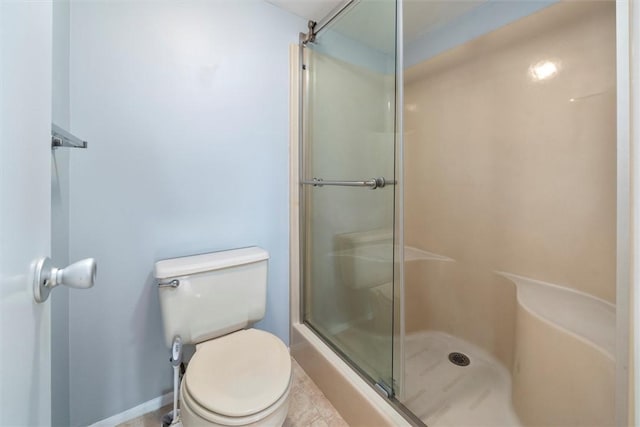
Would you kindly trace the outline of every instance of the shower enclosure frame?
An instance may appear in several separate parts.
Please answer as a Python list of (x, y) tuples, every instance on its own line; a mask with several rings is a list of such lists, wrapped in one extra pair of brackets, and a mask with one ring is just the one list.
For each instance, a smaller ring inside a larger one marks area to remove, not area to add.
[[(374, 387), (364, 376), (305, 323), (303, 317), (302, 278), (304, 273), (301, 260), (304, 255), (304, 221), (302, 208), (304, 200), (301, 171), (304, 160), (301, 146), (303, 135), (304, 105), (302, 73), (303, 55), (303, 42), (309, 35), (300, 32), (300, 44), (290, 46), (290, 142), (290, 222), (291, 226), (290, 241), (290, 310), (291, 328), (290, 333), (291, 353), (306, 371), (311, 375), (333, 404), (350, 423), (369, 425), (407, 426), (423, 424), (401, 405), (397, 400), (388, 398), (384, 392)], [(314, 33), (320, 31), (342, 12), (357, 4), (360, 0), (346, 0), (337, 7), (324, 19), (313, 27)], [(401, 72), (396, 77), (396, 105), (401, 105), (398, 94), (402, 87)], [(396, 22), (402, 23), (402, 3), (398, 2), (396, 13)], [(396, 171), (396, 194), (401, 193), (401, 182), (398, 168)], [(402, 45), (402, 40), (396, 36), (396, 48)], [(396, 57), (396, 70), (401, 62), (401, 58)], [(396, 273), (398, 269), (394, 269), (394, 282), (398, 283)], [(334, 393), (327, 393), (328, 388), (334, 388)], [(396, 106), (396, 118), (401, 114)], [(396, 147), (403, 143), (396, 139)], [(394, 257), (403, 256), (394, 252)], [(400, 158), (396, 148), (396, 159)], [(398, 203), (398, 194), (394, 199)]]
[[(404, 339), (404, 318), (397, 314), (403, 312), (403, 281), (401, 277), (403, 269), (395, 266), (402, 264), (404, 255), (398, 248), (404, 245), (402, 201), (403, 188), (402, 183), (402, 152), (403, 140), (402, 133), (397, 130), (402, 128), (402, 115), (401, 111), (403, 87), (402, 57), (402, 1), (396, 1), (395, 16), (395, 98), (394, 121), (395, 134), (394, 163), (395, 176), (394, 213), (394, 250), (393, 256), (394, 306), (393, 313), (392, 356), (393, 388), (391, 392), (374, 381), (343, 353), (313, 328), (304, 321), (304, 272), (305, 243), (307, 232), (303, 209), (298, 209), (294, 226), (292, 213), (292, 225), (299, 234), (297, 239), (291, 239), (291, 259), (297, 253), (298, 257), (295, 263), (298, 270), (295, 274), (299, 282), (297, 302), (291, 301), (291, 315), (299, 324), (303, 325), (355, 372), (358, 377), (395, 409), (409, 425), (425, 425), (395, 397), (402, 395), (402, 385), (395, 380), (403, 376), (404, 362), (404, 350), (402, 345), (395, 345)], [(329, 27), (333, 20), (357, 5), (361, 0), (345, 0), (332, 10), (322, 21), (315, 23), (310, 21), (308, 25), (308, 33), (299, 33), (299, 43), (296, 47), (297, 64), (291, 66), (291, 100), (297, 104), (295, 125), (291, 130), (291, 136), (296, 138), (297, 143), (291, 145), (290, 157), (298, 161), (291, 169), (291, 191), (297, 193), (297, 198), (291, 202), (297, 207), (305, 206), (304, 185), (316, 184), (307, 180), (303, 173), (305, 158), (303, 154), (305, 121), (304, 111), (308, 97), (304, 89), (309, 87), (304, 80), (309, 75), (303, 72), (305, 44), (315, 41), (316, 35)], [(361, 186), (369, 186), (374, 189), (380, 184), (376, 181), (376, 186), (366, 182), (336, 182), (336, 185)], [(393, 425), (401, 425), (397, 419)], [(292, 279), (295, 270), (292, 266)], [(294, 56), (292, 47), (291, 59)], [(298, 86), (293, 88), (296, 81)]]
[[(640, 328), (634, 328), (633, 323), (640, 308), (640, 292), (632, 292), (632, 283), (637, 282), (636, 268), (640, 263), (640, 233), (637, 227), (640, 195), (640, 81), (631, 77), (640, 73), (640, 65), (631, 60), (640, 57), (640, 2), (636, 0), (618, 0), (616, 4), (616, 122), (617, 177), (616, 272), (616, 425), (638, 424), (640, 415), (635, 408), (640, 402), (640, 393), (634, 393), (635, 385), (640, 383), (640, 370), (633, 366), (640, 366)], [(386, 398), (367, 381), (304, 323), (302, 316), (302, 255), (303, 246), (301, 177), (302, 111), (302, 45), (290, 45), (290, 269), (290, 331), (291, 353), (348, 422), (356, 424), (397, 425), (423, 425), (396, 400)], [(402, 184), (403, 122), (402, 112), (403, 98), (402, 68), (397, 65), (403, 63), (402, 14), (403, 0), (396, 0), (396, 130), (396, 168), (395, 227), (397, 247), (403, 247), (403, 188)], [(394, 270), (395, 296), (400, 298), (395, 307), (404, 313), (403, 268)], [(357, 0), (346, 0), (322, 22), (321, 27), (328, 23)], [(404, 335), (404, 320), (402, 315), (395, 317), (399, 324), (400, 336)], [(404, 372), (394, 364), (394, 375)], [(394, 256), (403, 257), (395, 251)]]
[[(299, 173), (299, 194), (300, 206), (306, 206), (305, 193), (305, 186), (321, 187), (325, 185), (333, 185), (345, 187), (367, 187), (371, 189), (382, 188), (386, 186), (385, 178), (376, 178), (366, 181), (326, 181), (314, 178), (310, 180), (306, 177), (304, 171), (311, 165), (305, 165), (304, 142), (307, 116), (303, 113), (309, 106), (309, 88), (308, 73), (303, 73), (299, 81), (299, 116), (302, 124), (299, 130), (299, 139), (300, 143), (298, 156), (300, 168)], [(318, 337), (328, 345), (366, 381), (372, 385), (383, 397), (394, 398), (396, 389), (396, 378), (401, 375), (396, 375), (394, 364), (396, 360), (404, 360), (401, 355), (395, 355), (395, 343), (404, 339), (404, 329), (399, 330), (399, 340), (394, 329), (391, 336), (392, 356), (391, 360), (392, 376), (391, 384), (386, 384), (381, 381), (377, 382), (354, 362), (336, 345), (328, 339), (310, 323), (308, 325)], [(320, 22), (316, 23), (310, 21), (308, 25), (309, 33), (299, 33), (299, 53), (300, 63), (305, 67), (305, 51), (307, 44), (315, 42), (316, 35), (329, 28), (334, 20), (358, 5), (361, 0), (345, 0), (340, 4)], [(304, 208), (299, 211), (300, 228), (300, 260), (310, 257), (310, 253), (303, 253), (308, 249), (306, 244), (310, 223), (304, 219)], [(397, 95), (401, 86), (397, 79), (401, 63), (396, 54), (395, 65), (395, 91), (396, 105), (402, 105), (398, 102)], [(398, 257), (402, 257), (401, 251), (394, 251), (393, 258), (394, 284), (397, 283), (395, 273), (401, 269), (396, 268)], [(397, 193), (401, 192), (401, 187), (394, 176), (394, 209), (399, 206), (396, 201)], [(301, 286), (300, 311), (304, 315), (305, 288)], [(304, 261), (300, 263), (300, 279), (301, 285), (305, 283)], [(394, 327), (396, 319), (395, 315), (403, 310), (396, 310), (394, 299), (392, 314)], [(396, 217), (402, 218), (402, 214), (394, 210), (393, 225), (397, 224)], [(396, 242), (396, 236), (403, 236), (396, 227), (394, 231), (394, 245), (399, 246)], [(394, 128), (397, 128), (398, 109), (394, 108)], [(394, 160), (399, 158), (394, 142)], [(397, 161), (394, 168), (394, 175), (397, 175)], [(398, 143), (397, 132), (393, 138)], [(396, 9), (396, 23), (399, 15)], [(396, 39), (396, 50), (398, 45)]]
[(367, 382), (324, 341), (304, 323), (302, 316), (301, 279), (301, 266), (302, 246), (300, 236), (300, 224), (299, 139), (301, 111), (300, 97), (301, 61), (299, 45), (290, 45), (290, 124), (290, 231), (290, 344), (291, 354), (325, 394), (334, 406), (349, 423), (367, 425), (408, 426), (412, 425), (393, 408), (384, 397)]

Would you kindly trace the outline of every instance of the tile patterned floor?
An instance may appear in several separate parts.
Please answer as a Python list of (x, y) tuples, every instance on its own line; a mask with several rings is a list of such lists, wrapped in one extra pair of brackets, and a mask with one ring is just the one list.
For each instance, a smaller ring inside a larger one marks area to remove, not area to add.
[[(316, 385), (298, 364), (292, 358), (293, 380), (291, 388), (290, 405), (289, 412), (283, 427), (349, 427), (339, 414)], [(161, 417), (172, 409), (171, 404), (156, 411), (148, 413), (140, 417), (121, 424), (116, 427), (158, 427), (161, 423)]]
[(336, 410), (327, 399), (317, 386), (297, 363), (293, 360), (293, 382), (291, 388), (291, 392), (289, 413), (284, 423), (283, 427), (349, 427)]

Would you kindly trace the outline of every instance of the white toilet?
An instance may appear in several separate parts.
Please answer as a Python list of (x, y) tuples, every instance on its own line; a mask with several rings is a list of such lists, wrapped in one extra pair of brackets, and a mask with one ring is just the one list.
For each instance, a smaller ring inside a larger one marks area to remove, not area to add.
[(155, 265), (155, 276), (158, 280), (166, 343), (169, 347), (178, 335), (184, 344), (196, 344), (196, 351), (189, 363), (180, 388), (180, 417), (184, 426), (282, 426), (287, 414), (292, 371), (289, 351), (280, 339), (269, 333), (255, 329), (244, 329), (265, 316), (268, 252), (258, 247), (251, 247), (159, 261)]

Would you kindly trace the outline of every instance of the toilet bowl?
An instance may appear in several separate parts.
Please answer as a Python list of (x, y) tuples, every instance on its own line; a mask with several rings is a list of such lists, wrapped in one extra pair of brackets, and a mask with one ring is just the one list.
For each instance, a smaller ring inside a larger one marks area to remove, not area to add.
[(155, 264), (155, 275), (159, 282), (160, 299), (166, 340), (168, 346), (178, 336), (184, 344), (196, 344), (196, 350), (188, 364), (180, 388), (180, 417), (184, 427), (199, 426), (282, 426), (287, 415), (292, 372), (289, 351), (279, 338), (265, 331), (249, 328), (251, 324), (264, 317), (266, 306), (266, 285), (268, 253), (260, 248), (253, 247), (160, 261)]

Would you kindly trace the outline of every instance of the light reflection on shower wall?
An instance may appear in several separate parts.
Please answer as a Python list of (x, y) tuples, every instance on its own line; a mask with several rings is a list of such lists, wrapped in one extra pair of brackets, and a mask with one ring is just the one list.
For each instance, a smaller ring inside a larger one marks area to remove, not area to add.
[[(562, 286), (570, 297), (583, 298), (571, 289), (587, 295), (585, 299), (608, 310), (615, 301), (616, 208), (615, 2), (577, 2), (556, 5), (409, 68), (405, 75), (405, 244), (451, 258), (455, 262), (408, 261), (405, 266), (406, 333), (430, 330), (445, 332), (470, 342), (493, 354), (512, 374), (514, 407), (524, 425), (613, 425), (615, 363), (608, 342), (614, 338), (615, 323), (605, 322), (594, 327), (604, 338), (584, 336), (554, 322), (553, 316), (566, 317), (579, 328), (598, 319), (565, 304), (560, 313), (540, 315), (517, 291), (513, 281), (495, 273), (505, 272)], [(535, 299), (545, 293), (532, 286)]]

